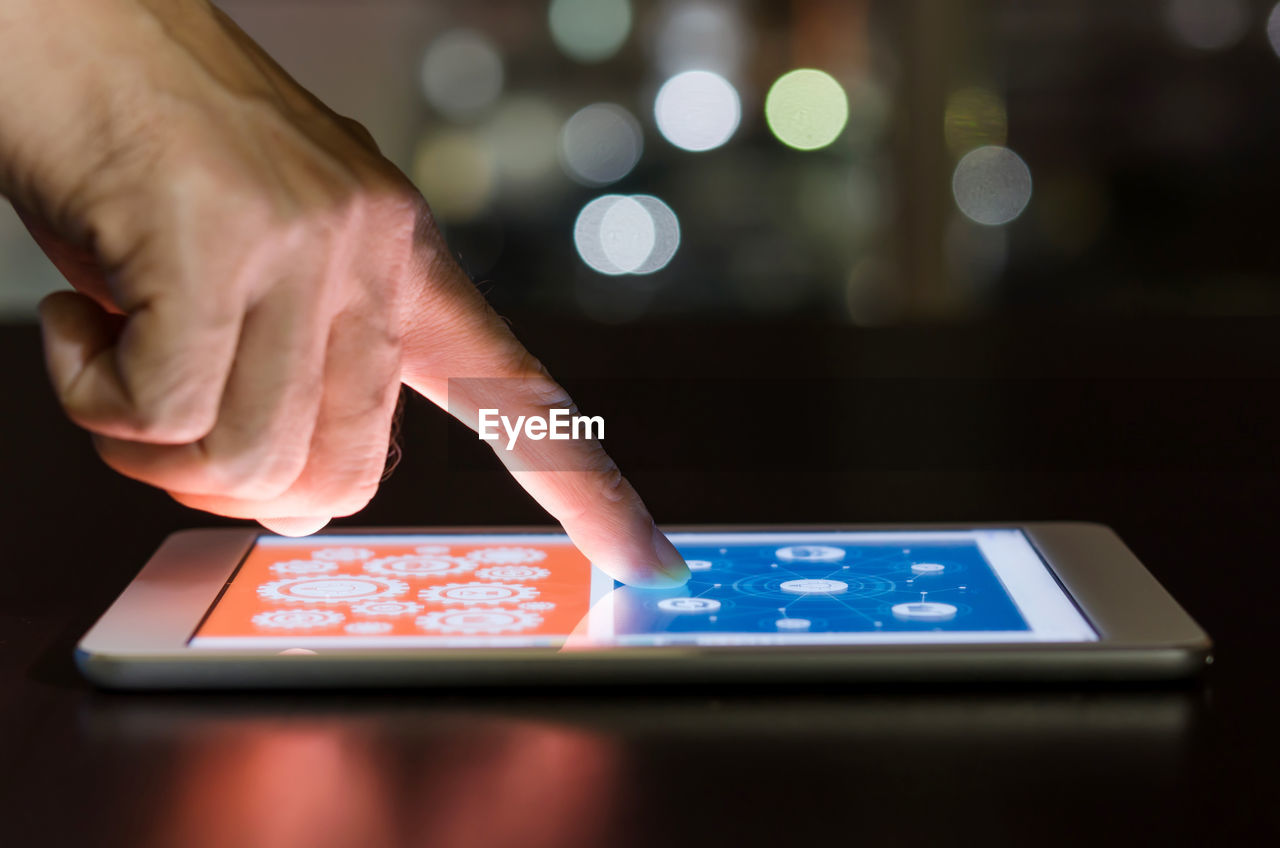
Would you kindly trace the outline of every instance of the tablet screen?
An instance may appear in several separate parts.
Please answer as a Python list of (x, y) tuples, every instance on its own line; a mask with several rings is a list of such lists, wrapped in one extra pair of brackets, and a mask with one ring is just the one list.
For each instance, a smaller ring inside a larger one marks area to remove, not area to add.
[(670, 537), (689, 563), (693, 577), (686, 586), (670, 590), (643, 590), (622, 586), (591, 566), (563, 534), (419, 535), (326, 535), (302, 539), (260, 536), (189, 641), (192, 648), (521, 648), (566, 649), (684, 645), (720, 646), (1050, 642), (1094, 641), (1098, 637), (1025, 536), (1017, 529), (893, 531), (670, 533)]

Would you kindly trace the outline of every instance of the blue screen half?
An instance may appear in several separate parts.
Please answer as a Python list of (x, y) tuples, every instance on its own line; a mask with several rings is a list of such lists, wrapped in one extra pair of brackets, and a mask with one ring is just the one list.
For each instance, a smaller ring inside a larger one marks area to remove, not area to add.
[(616, 585), (594, 588), (588, 643), (598, 646), (689, 645), (749, 645), (932, 644), (1097, 641), (1096, 633), (1021, 528), (900, 529), (899, 530), (674, 532), (668, 535), (690, 564), (691, 581), (676, 590), (645, 590)]
[(691, 566), (692, 578), (680, 591), (627, 590), (626, 612), (615, 621), (616, 635), (670, 633), (825, 633), (951, 631), (1027, 631), (1028, 625), (975, 542), (951, 542), (808, 544), (678, 544), (679, 549)]

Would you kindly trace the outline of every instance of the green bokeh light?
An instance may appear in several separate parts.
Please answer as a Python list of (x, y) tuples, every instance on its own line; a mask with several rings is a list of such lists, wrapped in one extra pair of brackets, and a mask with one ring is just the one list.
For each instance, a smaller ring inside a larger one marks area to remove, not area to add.
[(571, 58), (584, 63), (600, 62), (614, 55), (628, 38), (632, 24), (631, 0), (552, 0), (548, 12), (548, 20), (553, 40), (560, 49)]
[(830, 75), (815, 69), (799, 69), (784, 74), (771, 87), (766, 98), (765, 111), (766, 122), (776, 137), (785, 144), (799, 150), (816, 150), (830, 145), (842, 132), (848, 120), (849, 109), (847, 96), (839, 83)]

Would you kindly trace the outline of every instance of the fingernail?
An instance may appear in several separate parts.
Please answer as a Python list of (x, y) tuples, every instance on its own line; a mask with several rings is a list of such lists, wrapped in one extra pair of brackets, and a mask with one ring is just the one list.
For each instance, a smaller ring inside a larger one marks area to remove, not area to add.
[(690, 579), (690, 571), (683, 557), (669, 540), (655, 524), (653, 529), (652, 540), (655, 553), (662, 572), (673, 581), (672, 585), (677, 586), (685, 584)]

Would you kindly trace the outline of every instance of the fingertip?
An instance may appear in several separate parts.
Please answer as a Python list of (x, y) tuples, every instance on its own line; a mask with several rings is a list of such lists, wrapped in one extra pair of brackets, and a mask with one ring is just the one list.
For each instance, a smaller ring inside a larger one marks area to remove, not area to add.
[(682, 586), (690, 579), (691, 573), (684, 558), (672, 543), (655, 524), (652, 532), (654, 549), (657, 556), (661, 572), (670, 582), (663, 585), (672, 586)]
[(648, 537), (638, 534), (635, 545), (620, 547), (616, 556), (596, 557), (592, 559), (593, 564), (627, 586), (642, 589), (673, 589), (684, 585), (690, 579), (690, 571), (683, 557), (674, 546), (656, 526), (652, 526)]
[(323, 528), (331, 521), (330, 517), (293, 517), (291, 518), (268, 518), (258, 519), (258, 523), (270, 531), (282, 536), (295, 537), (310, 536)]
[(621, 580), (625, 585), (632, 588), (641, 589), (662, 590), (679, 588), (687, 583), (689, 576), (687, 566), (683, 576), (665, 571), (656, 569), (639, 574), (629, 575), (627, 579)]

